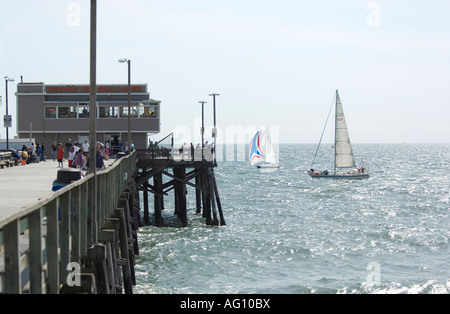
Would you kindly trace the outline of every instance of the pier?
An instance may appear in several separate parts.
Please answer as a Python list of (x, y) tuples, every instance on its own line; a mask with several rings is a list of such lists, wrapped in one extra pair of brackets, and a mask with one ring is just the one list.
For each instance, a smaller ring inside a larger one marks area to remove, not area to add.
[[(138, 232), (140, 226), (152, 225), (161, 226), (163, 222), (161, 212), (164, 208), (164, 197), (173, 191), (175, 203), (174, 214), (178, 216), (183, 226), (188, 226), (188, 213), (186, 197), (188, 187), (196, 190), (196, 213), (205, 218), (206, 226), (226, 225), (213, 170), (217, 165), (213, 156), (211, 148), (192, 150), (175, 149), (170, 134), (168, 146), (161, 145), (144, 150), (139, 150), (114, 162), (108, 164), (106, 169), (89, 175), (64, 187), (56, 192), (52, 192), (52, 183), (56, 178), (58, 169), (53, 161), (5, 169), (0, 186), (0, 294), (72, 294), (77, 293), (96, 294), (132, 294), (136, 281), (134, 268), (135, 258), (139, 253)], [(154, 222), (150, 220), (151, 195), (153, 199)]]
[[(135, 189), (132, 183), (137, 153), (121, 159), (95, 175), (91, 174), (55, 192), (51, 192), (52, 188), (52, 181), (56, 179), (56, 171), (48, 168), (56, 169), (56, 163), (52, 161), (9, 169), (8, 179), (4, 178), (3, 183), (9, 181), (10, 189), (18, 190), (15, 194), (1, 196), (2, 208), (0, 220), (0, 293), (14, 294), (27, 293), (37, 294), (82, 293), (132, 293), (132, 287), (135, 283), (134, 272), (134, 256), (138, 253), (136, 216), (138, 215)], [(37, 191), (32, 191), (23, 179), (34, 182)], [(9, 211), (3, 208), (9, 204), (13, 205)], [(29, 170), (28, 176), (23, 174)]]
[[(149, 210), (150, 206), (149, 199), (149, 194), (153, 194), (154, 202), (154, 224), (159, 227), (163, 223), (161, 213), (164, 208), (164, 198), (173, 189), (175, 207), (174, 212), (180, 220), (183, 226), (187, 226), (187, 204), (186, 199), (187, 187), (195, 188), (196, 202), (196, 213), (201, 214), (206, 221), (206, 225), (221, 226), (226, 225), (213, 169), (217, 166), (213, 149), (209, 147), (201, 148), (196, 148), (189, 146), (185, 146), (178, 148), (174, 147), (172, 133), (156, 145), (146, 150), (138, 150), (138, 159), (136, 180), (137, 190), (143, 193), (143, 225), (151, 225)], [(163, 177), (170, 179), (164, 182)]]

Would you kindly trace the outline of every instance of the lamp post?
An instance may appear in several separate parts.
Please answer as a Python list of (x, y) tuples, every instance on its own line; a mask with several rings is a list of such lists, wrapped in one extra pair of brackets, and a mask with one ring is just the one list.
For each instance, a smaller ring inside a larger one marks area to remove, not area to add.
[(216, 158), (217, 140), (216, 142), (217, 136), (216, 118), (216, 96), (220, 96), (220, 94), (215, 93), (211, 93), (213, 94), (208, 95), (213, 97), (213, 103), (214, 121), (214, 127), (213, 131), (214, 143), (214, 161), (216, 164)]
[(118, 60), (119, 63), (127, 63), (128, 65), (128, 135), (129, 149), (130, 151), (131, 143), (131, 60), (124, 58)]
[(97, 117), (97, 107), (96, 109), (97, 101), (97, 0), (91, 0), (90, 3), (90, 77), (90, 122), (89, 132), (90, 136), (89, 157), (89, 173), (93, 173), (93, 184), (89, 183), (89, 188), (90, 202), (89, 208), (90, 212), (88, 217), (91, 221), (92, 238), (88, 240), (89, 247), (97, 243), (99, 227), (97, 221), (98, 217), (97, 212), (98, 207), (97, 192), (98, 183), (96, 171), (96, 153), (97, 131), (96, 119)]
[(4, 120), (5, 120), (6, 134), (6, 150), (9, 151), (9, 129), (11, 121), (11, 117), (9, 116), (8, 109), (8, 83), (10, 82), (14, 82), (15, 80), (14, 78), (10, 78), (7, 76), (5, 76), (5, 81), (6, 95), (5, 100), (6, 98), (6, 114)]
[(204, 158), (204, 153), (203, 155), (204, 149), (204, 135), (205, 131), (204, 118), (204, 105), (208, 102), (202, 101), (200, 101), (198, 102), (202, 104), (202, 126), (201, 130), (202, 142), (202, 148), (201, 146), (202, 152), (202, 162)]

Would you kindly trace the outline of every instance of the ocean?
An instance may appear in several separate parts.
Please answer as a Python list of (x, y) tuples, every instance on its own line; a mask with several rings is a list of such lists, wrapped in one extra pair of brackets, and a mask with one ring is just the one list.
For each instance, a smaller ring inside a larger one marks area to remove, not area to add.
[[(206, 226), (201, 216), (195, 213), (195, 190), (188, 186), (188, 227), (182, 228), (173, 211), (173, 193), (165, 198), (164, 226), (159, 228), (153, 226), (142, 228), (139, 233), (140, 255), (136, 260), (137, 285), (134, 290), (140, 294), (334, 294), (411, 293), (440, 294), (449, 292), (448, 251), (449, 225), (448, 220), (450, 176), (450, 144), (353, 144), (356, 160), (364, 159), (371, 174), (370, 179), (352, 181), (311, 179), (306, 172), (310, 167), (316, 148), (313, 144), (290, 144), (279, 146), (280, 169), (274, 172), (261, 172), (247, 162), (228, 160), (220, 162), (215, 173), (227, 225), (220, 227)], [(332, 160), (326, 149), (319, 153), (316, 169), (332, 168)]]

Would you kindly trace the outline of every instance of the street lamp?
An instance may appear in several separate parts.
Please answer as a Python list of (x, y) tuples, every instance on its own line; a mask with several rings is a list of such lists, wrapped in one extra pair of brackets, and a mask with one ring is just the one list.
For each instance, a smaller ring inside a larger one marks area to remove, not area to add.
[(202, 126), (201, 130), (202, 142), (202, 162), (204, 158), (204, 135), (205, 131), (204, 118), (204, 105), (208, 102), (202, 101), (200, 101), (198, 102), (202, 104)]
[(214, 143), (214, 161), (216, 164), (216, 160), (217, 140), (216, 142), (217, 136), (216, 118), (216, 96), (220, 96), (220, 94), (213, 93), (208, 95), (213, 97), (213, 102), (214, 120), (214, 127), (213, 131)]
[(6, 96), (6, 114), (4, 118), (6, 130), (6, 150), (9, 151), (9, 127), (13, 126), (11, 124), (11, 122), (12, 120), (8, 112), (8, 84), (9, 82), (13, 82), (16, 80), (13, 78), (9, 78), (8, 76), (4, 76), (5, 80)]
[(120, 63), (128, 63), (128, 134), (129, 150), (130, 152), (131, 142), (131, 60), (124, 58), (122, 58), (117, 61)]

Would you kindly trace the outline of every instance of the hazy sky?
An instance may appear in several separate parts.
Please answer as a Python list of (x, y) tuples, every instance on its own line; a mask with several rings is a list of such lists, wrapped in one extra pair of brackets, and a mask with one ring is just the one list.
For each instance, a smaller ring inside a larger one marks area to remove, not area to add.
[[(212, 98), (207, 95), (214, 92), (222, 94), (217, 99), (217, 117), (220, 128), (272, 126), (279, 127), (279, 142), (316, 143), (319, 139), (335, 90), (339, 89), (353, 143), (385, 143), (400, 142), (437, 143), (450, 143), (450, 98), (448, 93), (450, 84), (450, 0), (378, 0), (308, 0), (127, 0), (98, 0), (98, 84), (127, 83), (127, 67), (117, 62), (120, 57), (132, 59), (132, 83), (148, 83), (151, 97), (161, 101), (162, 137), (172, 131), (186, 128), (198, 133), (198, 120), (201, 116), (200, 100), (207, 101), (206, 124), (212, 124)], [(14, 77), (16, 82), (10, 85), (9, 110), (15, 115), (15, 98), (16, 84), (22, 74), (25, 82), (44, 82), (48, 84), (89, 84), (89, 1), (33, 0), (2, 0), (0, 15), (0, 75)], [(0, 86), (3, 103), (0, 114), (5, 115), (4, 78)], [(5, 130), (2, 123), (1, 135), (4, 139)]]

